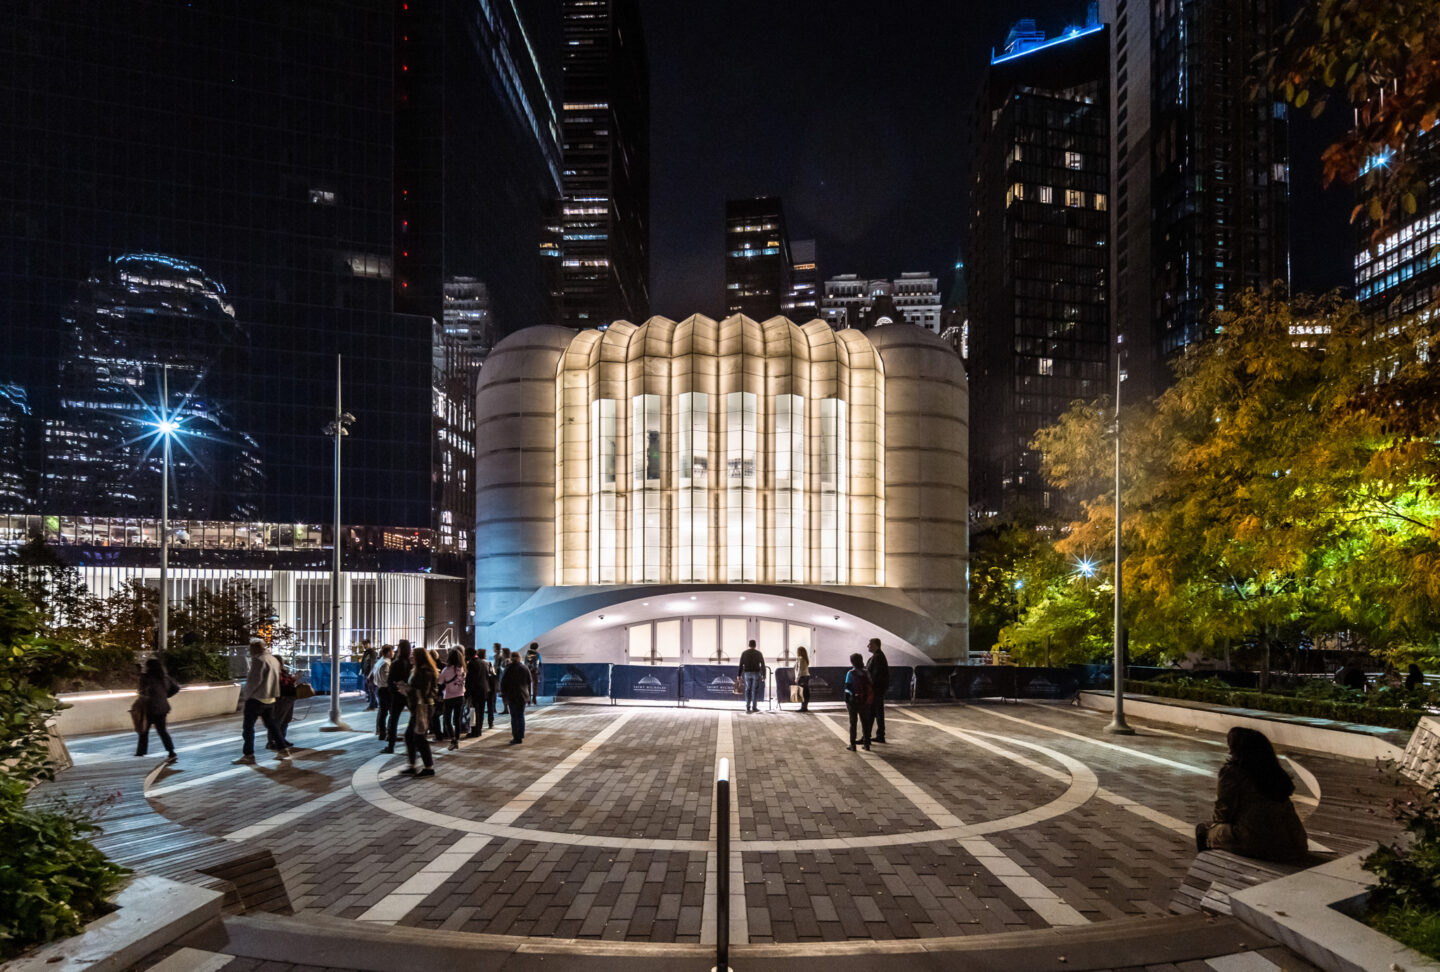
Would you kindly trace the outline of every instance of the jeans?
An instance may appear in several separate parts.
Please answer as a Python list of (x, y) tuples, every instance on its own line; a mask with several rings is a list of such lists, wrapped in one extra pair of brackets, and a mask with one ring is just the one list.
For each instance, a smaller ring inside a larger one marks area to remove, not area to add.
[(147, 727), (139, 734), (136, 756), (145, 756), (148, 750), (149, 728), (154, 728), (167, 753), (173, 755), (175, 751), (172, 740), (166, 728), (166, 714), (149, 715)]
[(387, 727), (392, 705), (392, 693), (388, 686), (377, 688), (378, 711), (376, 721), (376, 736), (384, 740), (387, 736)]
[(407, 763), (413, 766), (418, 753), (426, 769), (433, 765), (432, 755), (426, 731), (431, 716), (430, 705), (418, 704), (412, 709), (411, 717), (404, 734)]
[(288, 740), (288, 728), (293, 718), (294, 707), (296, 699), (292, 696), (278, 698), (274, 704), (274, 708), (272, 714), (273, 730), (267, 726), (267, 748), (272, 748), (277, 750), (290, 748), (290, 744)]
[(811, 696), (810, 687), (810, 681), (812, 676), (806, 675), (798, 678), (798, 683), (801, 688), (801, 695), (802, 699), (801, 706), (801, 711), (807, 711)]
[(396, 744), (399, 721), (406, 708), (405, 693), (393, 687), (389, 689), (391, 698), (389, 719), (383, 736), (391, 747)]
[[(496, 713), (497, 691), (492, 690), (487, 693), (485, 699), (485, 710), (487, 717), (487, 728), (493, 728)], [(477, 714), (477, 723), (479, 716), (478, 711)]]
[(262, 703), (258, 698), (248, 698), (244, 704), (242, 719), (242, 728), (243, 756), (254, 756), (254, 731), (257, 718), (263, 723), (268, 733), (276, 732), (276, 725), (273, 716), (274, 703)]
[(377, 690), (376, 686), (367, 678), (364, 683), (368, 709), (374, 709), (378, 706)]
[(458, 743), (460, 734), (463, 711), (466, 701), (463, 695), (444, 699), (442, 717), (443, 734), (453, 742)]
[(747, 711), (758, 708), (763, 689), (762, 672), (744, 672), (743, 677), (745, 689), (745, 698)]
[(525, 733), (525, 720), (524, 716), (525, 704), (524, 700), (519, 698), (506, 698), (505, 703), (511, 718), (512, 740), (518, 742), (523, 741)]
[(849, 732), (850, 746), (854, 747), (857, 743), (856, 735), (857, 715), (861, 723), (863, 734), (860, 744), (868, 748), (870, 744), (873, 719), (873, 711), (871, 707), (863, 707), (852, 699), (847, 699), (847, 706), (849, 718)]

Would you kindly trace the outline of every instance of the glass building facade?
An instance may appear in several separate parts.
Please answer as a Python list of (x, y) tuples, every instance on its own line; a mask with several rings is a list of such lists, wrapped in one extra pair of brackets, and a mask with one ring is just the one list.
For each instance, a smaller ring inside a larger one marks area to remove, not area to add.
[(792, 274), (794, 265), (782, 202), (774, 196), (726, 201), (724, 270), (727, 314), (741, 314), (756, 320), (767, 320), (782, 313), (792, 297)]
[(1049, 40), (1022, 21), (991, 65), (977, 107), (978, 126), (969, 286), (969, 362), (977, 411), (987, 419), (975, 428), (971, 492), (984, 515), (993, 515), (1023, 503), (1048, 507), (1053, 497), (1040, 472), (1040, 455), (1030, 447), (1036, 431), (1055, 422), (1075, 400), (1097, 398), (1108, 392), (1110, 369), (1108, 28), (1093, 22)]

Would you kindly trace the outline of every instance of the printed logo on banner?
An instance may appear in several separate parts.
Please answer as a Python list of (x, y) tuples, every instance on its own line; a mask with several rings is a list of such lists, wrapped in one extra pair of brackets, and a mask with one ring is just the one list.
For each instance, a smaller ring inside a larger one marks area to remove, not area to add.
[(735, 678), (719, 675), (705, 685), (705, 689), (709, 694), (716, 695), (736, 696), (742, 694), (737, 688)]
[(1038, 697), (1051, 698), (1059, 695), (1059, 686), (1044, 676), (1039, 674), (1027, 683), (1027, 695), (1031, 697)]
[(664, 685), (654, 674), (646, 675), (636, 681), (632, 687), (633, 691), (637, 693), (652, 694), (666, 694), (666, 689)]
[(813, 673), (810, 677), (810, 686), (812, 694), (829, 692), (831, 688), (830, 683), (821, 676)]
[(981, 697), (994, 690), (993, 680), (987, 675), (982, 673), (977, 675), (971, 682), (970, 693), (973, 697)]
[(557, 684), (557, 695), (588, 695), (592, 694), (589, 680), (579, 671), (571, 667)]

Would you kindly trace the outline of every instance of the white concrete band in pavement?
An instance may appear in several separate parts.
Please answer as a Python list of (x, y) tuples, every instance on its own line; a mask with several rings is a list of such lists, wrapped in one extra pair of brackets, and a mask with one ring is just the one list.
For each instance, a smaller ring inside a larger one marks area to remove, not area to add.
[[(715, 763), (712, 780), (717, 778), (720, 759), (728, 759), (730, 767), (729, 822), (731, 849), (729, 856), (729, 941), (733, 944), (749, 944), (749, 924), (744, 892), (743, 855), (740, 849), (739, 776), (735, 757), (733, 727), (733, 712), (720, 712), (718, 722)], [(706, 853), (706, 873), (700, 937), (701, 944), (714, 944), (718, 936), (718, 909), (716, 897), (718, 878), (718, 853), (715, 849), (718, 836), (718, 807), (712, 797), (708, 843), (710, 848)]]
[[(468, 832), (388, 895), (359, 916), (360, 921), (396, 924), (465, 865), (493, 839), (490, 835)], [(596, 735), (571, 753), (488, 818), (487, 823), (503, 826), (513, 825), (517, 819), (625, 725), (637, 712), (632, 709), (623, 712)], [(379, 785), (378, 772), (375, 785)]]
[[(1088, 924), (1090, 920), (1068, 904), (984, 836), (961, 838), (956, 842), (1051, 926)], [(938, 826), (943, 828), (964, 826), (963, 821), (883, 759), (879, 754), (872, 751), (867, 763)], [(822, 717), (821, 721), (841, 740), (849, 742), (848, 731), (834, 719)], [(1013, 755), (993, 747), (996, 752), (1013, 758)], [(1022, 762), (1033, 763), (1027, 757)]]

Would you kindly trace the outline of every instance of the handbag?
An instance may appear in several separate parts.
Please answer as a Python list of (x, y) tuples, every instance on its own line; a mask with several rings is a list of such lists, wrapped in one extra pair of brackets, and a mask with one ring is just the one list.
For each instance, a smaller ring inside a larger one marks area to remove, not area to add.
[(735, 677), (734, 690), (735, 694), (739, 695), (743, 695), (745, 690), (744, 676), (738, 675)]
[(295, 697), (298, 699), (308, 699), (313, 697), (316, 693), (314, 688), (308, 683), (302, 682), (298, 682), (295, 687)]
[(148, 726), (148, 718), (143, 699), (137, 697), (130, 707), (129, 711), (135, 731), (138, 733), (146, 730)]

